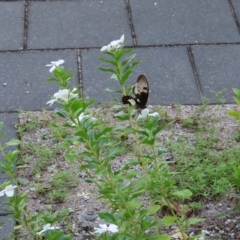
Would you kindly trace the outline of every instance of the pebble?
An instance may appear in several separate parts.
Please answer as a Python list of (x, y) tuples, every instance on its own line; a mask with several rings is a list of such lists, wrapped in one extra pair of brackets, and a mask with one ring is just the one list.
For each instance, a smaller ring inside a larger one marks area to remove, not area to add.
[(96, 220), (97, 216), (98, 215), (91, 214), (87, 214), (85, 217), (86, 220), (91, 221), (92, 221)]
[(225, 225), (227, 225), (231, 223), (232, 221), (233, 220), (229, 219), (225, 222)]
[(3, 86), (7, 86), (7, 83), (3, 83)]

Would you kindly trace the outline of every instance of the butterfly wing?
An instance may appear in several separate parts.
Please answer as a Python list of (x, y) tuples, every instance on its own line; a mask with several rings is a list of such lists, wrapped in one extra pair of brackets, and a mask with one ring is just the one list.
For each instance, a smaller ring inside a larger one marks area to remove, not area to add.
[(142, 109), (146, 108), (147, 100), (148, 102), (149, 88), (148, 81), (144, 75), (140, 75), (137, 80), (137, 82), (133, 88), (133, 93), (135, 96), (135, 98), (132, 97), (127, 95), (122, 97), (122, 103), (124, 104), (128, 104), (136, 107)]
[(142, 108), (146, 108), (147, 100), (148, 102), (149, 91), (149, 87), (148, 82), (145, 76), (144, 75), (140, 75), (137, 80), (137, 82), (133, 88), (133, 94), (134, 92), (137, 107)]

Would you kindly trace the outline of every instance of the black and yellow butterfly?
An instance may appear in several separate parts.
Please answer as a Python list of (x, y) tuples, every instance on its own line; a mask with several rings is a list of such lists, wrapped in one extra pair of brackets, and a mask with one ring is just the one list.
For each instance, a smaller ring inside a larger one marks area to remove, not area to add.
[(147, 104), (149, 93), (149, 85), (147, 80), (145, 76), (144, 75), (140, 75), (137, 80), (137, 83), (134, 85), (133, 90), (133, 95), (134, 93), (135, 97), (128, 96), (123, 96), (122, 99), (122, 103), (125, 104), (130, 104), (128, 105), (136, 106), (136, 108), (141, 109), (147, 108), (146, 104)]

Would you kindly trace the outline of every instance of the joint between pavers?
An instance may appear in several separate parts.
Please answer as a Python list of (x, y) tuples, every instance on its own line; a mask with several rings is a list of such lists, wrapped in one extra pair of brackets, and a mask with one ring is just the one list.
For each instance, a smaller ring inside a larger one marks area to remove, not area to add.
[[(224, 42), (221, 42), (217, 43), (193, 43), (167, 44), (163, 44), (137, 45), (133, 47), (134, 46), (123, 46), (126, 48), (143, 48), (162, 47), (178, 47), (197, 46), (206, 46), (231, 45), (240, 45), (240, 42), (228, 42), (230, 43)], [(38, 52), (57, 51), (78, 50), (98, 50), (102, 48), (100, 47), (74, 47), (72, 48), (42, 48), (44, 49), (39, 48), (33, 49), (15, 50), (0, 50), (0, 53), (23, 53)]]
[(126, 4), (126, 5), (128, 16), (130, 28), (133, 41), (133, 45), (136, 46), (137, 46), (137, 42), (135, 30), (133, 22), (133, 20), (131, 8), (130, 2), (129, 0), (125, 0)]
[(81, 55), (81, 51), (79, 48), (77, 51), (77, 59), (78, 73), (78, 77), (80, 88), (81, 94), (80, 92), (80, 97), (83, 98), (83, 83), (82, 78), (83, 80), (82, 75), (82, 66)]
[(240, 24), (236, 13), (233, 5), (231, 0), (228, 0), (228, 3), (234, 19), (236, 25), (239, 33), (240, 35)]
[(191, 46), (187, 46), (188, 55), (189, 57), (193, 72), (197, 86), (198, 90), (200, 94), (201, 98), (203, 97), (201, 84), (198, 76), (196, 67), (194, 57)]
[(23, 48), (24, 50), (27, 49), (27, 45), (28, 29), (28, 0), (25, 0), (24, 3), (24, 28), (23, 43)]

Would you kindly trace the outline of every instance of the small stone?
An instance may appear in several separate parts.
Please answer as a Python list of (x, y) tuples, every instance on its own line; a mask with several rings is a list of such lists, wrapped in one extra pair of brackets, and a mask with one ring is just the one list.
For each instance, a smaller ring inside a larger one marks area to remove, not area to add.
[(7, 86), (7, 83), (3, 83), (3, 86)]
[(88, 221), (92, 221), (96, 220), (97, 216), (98, 215), (91, 214), (87, 214), (85, 217), (86, 220)]
[(31, 92), (29, 91), (24, 92), (27, 94), (28, 94)]
[(225, 222), (225, 225), (227, 225), (231, 223), (232, 221), (233, 220), (229, 219)]
[(21, 185), (26, 186), (29, 184), (29, 180), (25, 178), (18, 178), (18, 181)]

